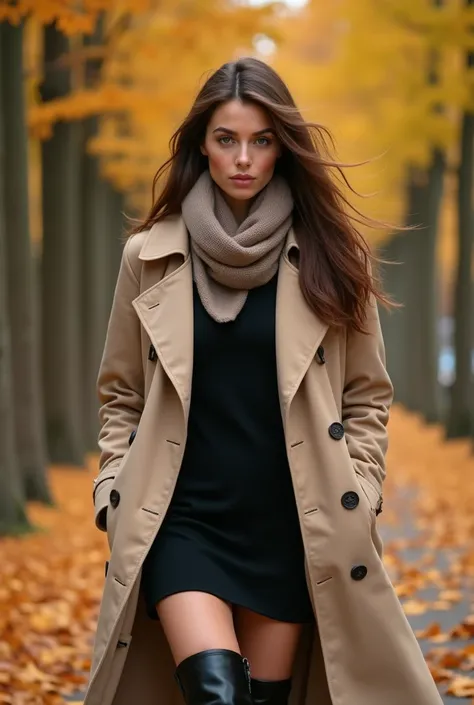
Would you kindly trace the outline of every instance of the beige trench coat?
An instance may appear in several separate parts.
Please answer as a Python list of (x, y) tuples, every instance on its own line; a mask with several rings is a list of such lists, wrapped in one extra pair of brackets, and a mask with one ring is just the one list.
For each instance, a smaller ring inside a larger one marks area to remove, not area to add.
[[(280, 264), (277, 295), (276, 340), (279, 394), (289, 460), (306, 555), (306, 572), (317, 625), (305, 628), (295, 666), (291, 705), (441, 705), (440, 697), (381, 561), (382, 546), (375, 522), (381, 504), (388, 409), (392, 399), (392, 388), (384, 366), (384, 351), (376, 307), (368, 311), (370, 335), (338, 333), (320, 321), (307, 306), (299, 288), (298, 273), (288, 254), (296, 244), (291, 231)], [(101, 468), (93, 490), (98, 527), (103, 528), (103, 514), (107, 510), (107, 530), (111, 551), (95, 641), (92, 667), (85, 705), (183, 705), (175, 680), (173, 662), (160, 624), (147, 619), (139, 589), (142, 563), (162, 522), (173, 493), (185, 447), (193, 362), (192, 272), (187, 233), (181, 217), (172, 217), (129, 239), (125, 245), (99, 378), (101, 404)]]

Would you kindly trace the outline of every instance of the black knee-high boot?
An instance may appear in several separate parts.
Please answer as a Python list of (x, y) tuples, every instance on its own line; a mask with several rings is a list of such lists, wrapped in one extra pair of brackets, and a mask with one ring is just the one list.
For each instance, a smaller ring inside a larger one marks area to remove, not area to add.
[(236, 652), (225, 649), (212, 649), (197, 653), (183, 660), (176, 669), (176, 679), (180, 687), (187, 705), (253, 705), (250, 693), (250, 681), (248, 661)]
[(291, 679), (276, 681), (265, 681), (251, 678), (251, 689), (252, 701), (254, 705), (287, 705), (291, 688)]

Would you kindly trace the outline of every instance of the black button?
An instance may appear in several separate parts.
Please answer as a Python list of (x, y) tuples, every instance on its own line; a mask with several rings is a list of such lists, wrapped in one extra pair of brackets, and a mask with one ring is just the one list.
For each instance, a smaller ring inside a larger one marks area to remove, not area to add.
[(152, 361), (152, 362), (156, 361), (157, 357), (158, 357), (155, 349), (153, 345), (150, 345), (148, 356), (148, 360)]
[(357, 493), (353, 491), (349, 491), (342, 494), (341, 502), (343, 507), (349, 510), (353, 510), (358, 506), (359, 502), (359, 497)]
[(323, 346), (319, 346), (317, 350), (317, 354), (318, 362), (321, 364), (325, 364), (325, 361), (326, 363), (324, 352), (325, 354), (324, 348)]
[(136, 434), (136, 430), (133, 430), (130, 435), (129, 438), (129, 446), (131, 446), (135, 438)]
[(341, 440), (344, 436), (344, 428), (342, 424), (338, 422), (335, 422), (330, 425), (328, 430), (329, 434), (333, 439), (337, 440)]
[(357, 565), (359, 566), (354, 566), (351, 570), (351, 578), (354, 580), (359, 581), (365, 578), (367, 574), (368, 571), (366, 566), (362, 565)]
[(381, 512), (382, 514), (383, 509), (382, 504), (383, 506), (383, 501), (384, 500), (380, 499), (379, 503), (376, 509), (376, 511), (375, 513), (377, 517)]
[(114, 489), (112, 489), (110, 493), (110, 503), (113, 508), (115, 508), (119, 505), (120, 501), (120, 495), (118, 491)]
[(105, 561), (105, 577), (107, 577), (108, 570), (109, 566), (109, 561)]

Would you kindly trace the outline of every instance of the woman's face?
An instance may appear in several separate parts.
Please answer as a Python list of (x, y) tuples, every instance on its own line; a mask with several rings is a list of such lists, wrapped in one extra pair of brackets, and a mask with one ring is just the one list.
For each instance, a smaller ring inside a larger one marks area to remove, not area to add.
[(207, 127), (205, 139), (200, 151), (208, 157), (210, 175), (223, 192), (231, 208), (236, 212), (241, 211), (244, 202), (254, 198), (269, 182), (273, 175), (276, 161), (280, 153), (280, 146), (275, 134), (272, 121), (267, 112), (256, 104), (244, 103), (236, 99), (221, 105), (215, 110)]

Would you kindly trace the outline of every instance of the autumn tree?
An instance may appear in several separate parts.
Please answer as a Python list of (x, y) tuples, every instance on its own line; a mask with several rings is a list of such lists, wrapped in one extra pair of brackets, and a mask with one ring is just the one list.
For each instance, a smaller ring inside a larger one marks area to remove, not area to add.
[[(89, 141), (97, 136), (99, 125), (99, 116), (93, 115), (83, 120), (82, 205), (81, 236), (82, 268), (81, 275), (82, 285), (82, 337), (84, 425), (87, 450), (96, 450), (99, 426), (98, 419), (98, 401), (96, 391), (96, 380), (104, 343), (114, 288), (120, 262), (125, 224), (123, 216), (124, 206), (123, 195), (103, 176), (101, 160), (88, 150)], [(103, 56), (84, 59), (82, 77), (85, 89), (92, 90), (100, 84)], [(104, 36), (104, 17), (100, 16), (94, 33), (84, 38), (83, 48), (100, 48), (107, 40)]]
[[(52, 136), (43, 142), (43, 256), (42, 261), (43, 359), (46, 423), (49, 453), (53, 462), (62, 462), (83, 465), (85, 442), (82, 411), (81, 346), (81, 269), (81, 205), (79, 196), (81, 189), (82, 126), (79, 122), (73, 123), (58, 122), (53, 126)], [(69, 51), (69, 41), (53, 24), (45, 27), (44, 48), (45, 74), (41, 89), (43, 101), (50, 101), (65, 95), (72, 89), (70, 68), (61, 64), (61, 57)]]
[(323, 5), (312, 1), (301, 15), (285, 25), (283, 50), (276, 54), (275, 64), (297, 87), (297, 96), (307, 115), (332, 127), (344, 162), (359, 162), (369, 159), (369, 164), (348, 174), (355, 187), (362, 192), (377, 192), (377, 198), (356, 204), (385, 220), (420, 228), (407, 233), (393, 235), (389, 230), (366, 232), (375, 247), (383, 245), (383, 254), (403, 264), (386, 268), (387, 288), (405, 307), (389, 315), (382, 312), (390, 372), (395, 384), (397, 399), (433, 420), (439, 417), (437, 320), (441, 309), (438, 303), (440, 281), (437, 275), (440, 227), (439, 218), (442, 200), (446, 154), (455, 147), (457, 138), (456, 114), (468, 94), (466, 75), (458, 70), (458, 45), (466, 43), (472, 18), (458, 2), (390, 1), (361, 0), (356, 3), (343, 0), (337, 4)]
[(26, 116), (24, 95), (23, 66), (23, 23), (15, 26), (5, 22), (0, 25), (2, 59), (2, 65), (10, 67), (2, 75), (3, 105), (4, 167), (7, 176), (4, 180), (5, 195), (4, 220), (6, 230), (7, 274), (13, 373), (12, 379), (14, 402), (12, 408), (15, 425), (15, 439), (19, 466), (27, 499), (50, 502), (50, 496), (46, 479), (47, 456), (45, 442), (43, 404), (41, 377), (39, 288), (38, 283), (36, 258), (33, 254), (29, 226), (29, 209)]
[(128, 194), (128, 206), (143, 213), (150, 206), (150, 185), (157, 168), (168, 156), (168, 140), (188, 109), (204, 76), (226, 61), (254, 51), (252, 42), (256, 33), (266, 31), (272, 33), (273, 8), (254, 8), (234, 3), (230, 0), (207, 0), (197, 3), (177, 3), (172, 0), (154, 1), (146, 14), (120, 9), (107, 13), (102, 49), (86, 47), (74, 54), (86, 61), (92, 56), (102, 56), (101, 81), (94, 86), (84, 85), (51, 102), (38, 104), (30, 113), (30, 127), (35, 134), (47, 137), (52, 125), (59, 121), (72, 122), (98, 115), (98, 135), (89, 141), (88, 150), (101, 159), (102, 174), (120, 191)]
[(12, 337), (11, 315), (9, 303), (8, 269), (7, 225), (5, 197), (6, 171), (4, 117), (6, 113), (4, 80), (6, 71), (4, 63), (5, 31), (1, 27), (0, 36), (0, 75), (1, 79), (0, 102), (0, 304), (0, 488), (0, 534), (14, 532), (27, 528), (28, 524), (25, 513), (25, 493), (22, 478), (19, 452), (16, 433), (14, 371)]
[[(462, 112), (459, 162), (457, 174), (458, 184), (457, 196), (458, 250), (455, 292), (454, 319), (454, 341), (456, 365), (456, 371), (447, 426), (447, 437), (460, 437), (474, 434), (474, 412), (472, 376), (473, 366), (473, 334), (474, 330), (473, 319), (474, 312), (472, 270), (474, 227), (474, 103), (471, 89), (469, 96), (469, 101)], [(472, 88), (472, 82), (474, 75), (474, 21), (471, 28), (472, 44), (465, 52), (464, 65), (467, 80)], [(474, 0), (465, 0), (466, 8), (474, 11)]]

